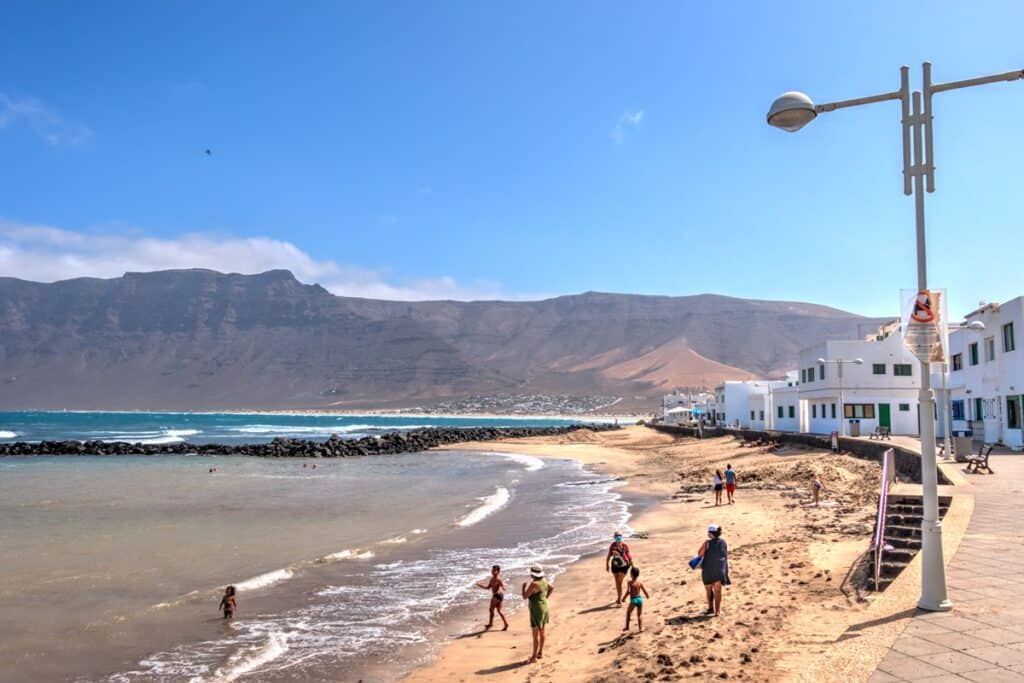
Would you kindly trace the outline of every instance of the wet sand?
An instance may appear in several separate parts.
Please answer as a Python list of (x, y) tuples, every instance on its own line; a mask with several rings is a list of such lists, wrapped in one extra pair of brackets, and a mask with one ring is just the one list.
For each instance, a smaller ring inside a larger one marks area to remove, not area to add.
[[(572, 458), (628, 481), (628, 494), (657, 497), (658, 501), (629, 522), (637, 537), (628, 539), (642, 579), (652, 596), (644, 605), (644, 632), (623, 632), (625, 607), (615, 607), (613, 578), (605, 572), (603, 556), (585, 558), (555, 580), (544, 660), (529, 666), (530, 632), (525, 610), (513, 614), (509, 632), (474, 630), (453, 640), (432, 663), (411, 673), (406, 681), (593, 681), (710, 679), (787, 680), (813, 672), (822, 649), (819, 634), (841, 632), (864, 619), (871, 603), (858, 600), (854, 591), (840, 589), (848, 569), (869, 546), (879, 474), (876, 463), (814, 450), (788, 449), (779, 454), (763, 454), (727, 436), (701, 441), (678, 439), (640, 426), (603, 434), (584, 432), (563, 436), (467, 446), (547, 457)], [(691, 571), (686, 563), (696, 553), (710, 523), (722, 524), (729, 549), (732, 583), (724, 592), (722, 616), (715, 618), (700, 615), (706, 604), (699, 571)], [(729, 462), (737, 469), (740, 484), (735, 505), (716, 507), (709, 483), (712, 471)], [(809, 507), (811, 475), (821, 476), (826, 487), (822, 507)], [(846, 671), (843, 680), (866, 679), (870, 671)], [(510, 590), (519, 590), (523, 577), (509, 576)], [(481, 626), (486, 615), (486, 600), (481, 600)]]

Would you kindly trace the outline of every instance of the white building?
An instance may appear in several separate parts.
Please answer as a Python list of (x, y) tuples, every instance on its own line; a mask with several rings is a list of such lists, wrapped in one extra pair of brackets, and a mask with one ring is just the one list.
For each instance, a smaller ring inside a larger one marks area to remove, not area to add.
[[(889, 427), (893, 434), (919, 434), (918, 401), (920, 363), (903, 345), (898, 323), (894, 322), (882, 327), (874, 336), (861, 340), (826, 341), (802, 351), (800, 355), (799, 386), (800, 411), (804, 414), (802, 429), (807, 432), (825, 434), (835, 431), (841, 432), (841, 418), (846, 421), (846, 434), (870, 434), (877, 426)], [(852, 363), (857, 359), (863, 360), (862, 364)]]
[(727, 381), (716, 388), (716, 412), (721, 416), (718, 420), (719, 424), (731, 427), (762, 429), (765, 418), (763, 413), (766, 409), (763, 396), (768, 391), (767, 386), (764, 382), (746, 381)]
[(1000, 442), (1015, 449), (1023, 448), (1022, 429), (1024, 422), (1024, 351), (1018, 352), (1016, 338), (1024, 327), (1024, 297), (1018, 297), (1003, 304), (986, 304), (965, 317), (967, 322), (981, 321), (985, 330), (960, 329), (950, 333), (950, 359), (948, 379), (953, 432), (972, 430), (975, 438), (982, 438), (989, 443)]
[(666, 423), (675, 424), (681, 424), (702, 419), (705, 415), (710, 417), (715, 410), (716, 399), (715, 394), (703, 391), (689, 391), (677, 389), (673, 393), (662, 396), (662, 418)]
[[(775, 416), (776, 404), (779, 399), (787, 406), (791, 403), (795, 406), (796, 384), (796, 372), (790, 372), (785, 380), (728, 381), (716, 387), (716, 418), (721, 425), (758, 430), (780, 429), (777, 425), (778, 421)], [(791, 425), (784, 420), (781, 428), (790, 431), (798, 431), (799, 422), (796, 429), (791, 429)], [(788, 408), (784, 408), (783, 415), (788, 417), (789, 413)]]
[(769, 396), (769, 410), (772, 416), (769, 428), (780, 432), (798, 432), (805, 431), (806, 422), (802, 417), (799, 390), (798, 371), (791, 371), (787, 373), (786, 380), (776, 383)]

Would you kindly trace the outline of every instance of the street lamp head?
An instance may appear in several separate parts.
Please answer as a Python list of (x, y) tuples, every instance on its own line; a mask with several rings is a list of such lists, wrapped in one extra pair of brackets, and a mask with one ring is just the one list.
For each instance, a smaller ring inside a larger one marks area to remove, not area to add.
[(825, 358), (818, 358), (817, 361), (820, 364), (824, 364), (827, 362)]
[(975, 320), (970, 322), (965, 326), (969, 329), (979, 331), (985, 331), (985, 323), (979, 320)]
[(796, 132), (816, 117), (817, 113), (813, 102), (808, 95), (797, 91), (785, 92), (773, 102), (767, 115), (768, 124), (789, 132)]
[(857, 365), (862, 365), (865, 363), (864, 362), (862, 358), (858, 358), (854, 360), (853, 363)]

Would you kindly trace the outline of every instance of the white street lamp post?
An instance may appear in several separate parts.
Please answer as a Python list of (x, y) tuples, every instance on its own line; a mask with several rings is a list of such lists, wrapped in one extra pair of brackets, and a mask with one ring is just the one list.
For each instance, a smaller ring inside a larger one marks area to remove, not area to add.
[(852, 360), (818, 358), (817, 362), (823, 365), (828, 363), (835, 364), (838, 369), (839, 416), (839, 436), (847, 436), (846, 431), (846, 426), (843, 387), (843, 368), (844, 364), (862, 365), (864, 361), (860, 358)]
[[(904, 194), (915, 196), (918, 291), (927, 290), (927, 280), (924, 205), (924, 191), (934, 192), (934, 167), (932, 121), (932, 95), (937, 93), (992, 83), (1024, 79), (1024, 69), (953, 82), (933, 84), (931, 80), (931, 62), (924, 62), (922, 66), (922, 90), (911, 92), (909, 82), (909, 67), (901, 66), (901, 86), (899, 90), (877, 95), (817, 105), (804, 93), (788, 91), (774, 101), (767, 115), (768, 124), (790, 132), (797, 131), (821, 113), (838, 109), (891, 100), (900, 100), (902, 109)], [(937, 468), (935, 446), (934, 398), (930, 385), (929, 362), (922, 359), (919, 401), (921, 414), (927, 419), (921, 419), (921, 447), (923, 496), (922, 545), (923, 566), (921, 596), (917, 606), (930, 611), (944, 611), (953, 608), (947, 593), (942, 547), (941, 524), (938, 518)]]

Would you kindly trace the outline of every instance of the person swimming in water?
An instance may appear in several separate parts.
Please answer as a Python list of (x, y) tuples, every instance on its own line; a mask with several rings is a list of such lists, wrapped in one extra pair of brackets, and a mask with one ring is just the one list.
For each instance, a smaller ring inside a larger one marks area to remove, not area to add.
[(626, 614), (626, 622), (624, 631), (629, 631), (631, 615), (635, 607), (637, 614), (637, 619), (638, 631), (642, 631), (642, 613), (644, 596), (649, 599), (649, 594), (642, 582), (639, 581), (640, 569), (634, 566), (630, 572), (631, 579), (627, 585), (627, 590), (629, 598), (629, 602)]
[(493, 565), (491, 569), (491, 577), (486, 581), (475, 584), (482, 589), (491, 591), (492, 593), (489, 605), (489, 620), (485, 627), (486, 629), (490, 629), (493, 625), (494, 614), (497, 613), (503, 622), (504, 626), (502, 630), (508, 630), (509, 626), (506, 618), (503, 612), (503, 605), (505, 586), (500, 574), (501, 570), (500, 565)]
[(223, 613), (224, 620), (233, 619), (237, 607), (235, 595), (236, 591), (235, 587), (232, 585), (227, 587), (226, 587), (224, 595), (220, 603), (220, 608)]

